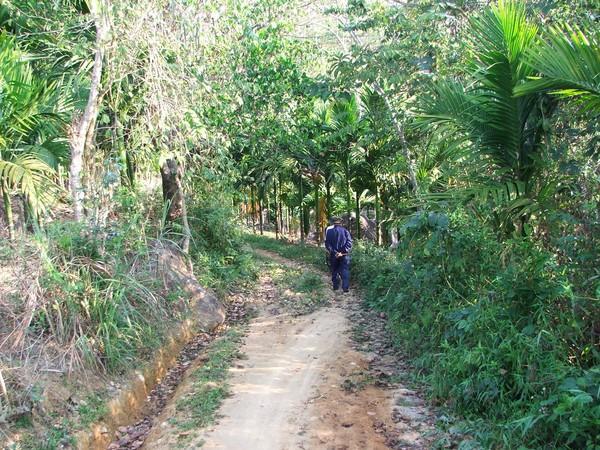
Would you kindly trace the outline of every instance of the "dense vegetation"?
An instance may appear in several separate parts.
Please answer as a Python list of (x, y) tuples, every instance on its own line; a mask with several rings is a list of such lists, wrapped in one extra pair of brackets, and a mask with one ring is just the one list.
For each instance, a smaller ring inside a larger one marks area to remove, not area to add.
[(91, 367), (118, 372), (160, 340), (162, 331), (153, 324), (175, 320), (185, 312), (142, 271), (153, 239), (177, 242), (190, 257), (202, 282), (220, 290), (253, 273), (240, 228), (319, 243), (328, 216), (342, 214), (358, 242), (352, 265), (369, 304), (386, 312), (398, 342), (421, 371), (433, 399), (464, 419), (465, 447), (583, 448), (598, 445), (600, 424), (600, 161), (600, 29), (595, 1), (455, 1), (374, 2), (362, 0), (305, 3), (293, 0), (226, 1), (8, 0), (0, 3), (0, 185), (4, 233), (0, 238), (0, 258), (7, 273), (21, 264), (32, 278), (9, 284), (28, 287), (27, 294), (0, 289), (0, 357), (0, 422), (26, 401), (11, 398), (20, 387), (18, 373), (5, 371), (42, 340), (49, 344), (48, 361), (63, 371)]

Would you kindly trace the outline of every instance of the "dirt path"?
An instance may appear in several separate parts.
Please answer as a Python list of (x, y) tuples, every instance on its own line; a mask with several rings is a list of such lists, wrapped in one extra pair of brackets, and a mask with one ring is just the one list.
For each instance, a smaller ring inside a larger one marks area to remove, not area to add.
[[(330, 450), (405, 448), (427, 448), (426, 432), (431, 429), (431, 416), (416, 393), (380, 379), (378, 375), (389, 376), (373, 368), (386, 359), (377, 353), (359, 352), (350, 336), (356, 332), (348, 317), (356, 318), (358, 299), (354, 296), (331, 292), (323, 275), (323, 289), (319, 292), (328, 304), (307, 315), (295, 316), (284, 306), (298, 295), (285, 286), (277, 286), (270, 275), (263, 275), (253, 300), (261, 313), (250, 323), (241, 352), (246, 357), (237, 361), (230, 370), (230, 395), (220, 406), (218, 423), (206, 429), (181, 432), (168, 420), (177, 415), (176, 400), (190, 394), (192, 383), (184, 381), (161, 416), (145, 444), (145, 449), (193, 448), (239, 450), (325, 449)], [(263, 251), (256, 251), (260, 255), (288, 268), (305, 272), (315, 272), (298, 264)]]

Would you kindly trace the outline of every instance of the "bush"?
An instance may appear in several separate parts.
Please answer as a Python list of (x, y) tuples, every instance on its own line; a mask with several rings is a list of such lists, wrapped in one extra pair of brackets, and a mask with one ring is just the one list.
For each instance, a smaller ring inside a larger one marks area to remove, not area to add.
[(583, 301), (576, 296), (563, 268), (558, 264), (554, 256), (527, 239), (514, 239), (501, 243), (490, 230), (459, 211), (447, 217), (437, 213), (416, 215), (402, 227), (403, 239), (396, 255), (371, 246), (358, 245), (353, 258), (354, 268), (369, 304), (388, 313), (398, 343), (427, 374), (432, 396), (468, 419), (475, 421), (482, 419), (495, 424), (491, 439), (483, 434), (479, 425), (474, 429), (482, 441), (504, 442), (511, 447), (523, 442), (538, 448), (582, 448), (597, 443), (600, 417), (600, 393), (598, 389), (598, 352), (590, 349), (589, 335), (584, 337), (582, 330), (589, 329), (593, 317), (598, 317), (598, 306), (592, 315), (588, 304), (586, 308), (576, 307)]
[(190, 254), (195, 266), (195, 272), (200, 282), (215, 289), (221, 293), (236, 284), (255, 279), (257, 275), (253, 259), (251, 254), (246, 247), (241, 230), (237, 225), (237, 219), (231, 206), (231, 200), (225, 192), (218, 193), (213, 192), (209, 195), (203, 195), (200, 191), (189, 208), (189, 218), (192, 234)]

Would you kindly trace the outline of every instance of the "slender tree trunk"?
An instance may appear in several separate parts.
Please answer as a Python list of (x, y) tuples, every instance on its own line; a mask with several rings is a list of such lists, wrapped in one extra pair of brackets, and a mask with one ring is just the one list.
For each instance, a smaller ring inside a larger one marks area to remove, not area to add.
[(40, 215), (32, 207), (27, 197), (23, 196), (22, 200), (23, 216), (23, 232), (27, 231), (31, 233), (42, 230), (43, 228), (43, 224)]
[(300, 240), (301, 244), (304, 244), (305, 240), (304, 231), (304, 210), (302, 205), (300, 205), (299, 212), (299, 222)]
[(259, 197), (258, 201), (259, 207), (259, 226), (260, 234), (264, 236), (264, 229), (263, 208), (263, 194), (262, 196), (259, 188)]
[(375, 212), (376, 218), (375, 216), (376, 228), (376, 244), (381, 246), (381, 216), (380, 193), (380, 189), (379, 184), (376, 180), (375, 201)]
[(350, 180), (349, 167), (349, 162), (346, 158), (344, 170), (345, 174), (346, 194), (346, 212), (348, 217), (348, 221), (350, 221), (352, 205), (351, 204)]
[(331, 180), (329, 176), (326, 180), (326, 199), (327, 217), (331, 217), (332, 213), (332, 206), (331, 185)]
[(319, 184), (316, 178), (314, 182), (315, 194), (315, 215), (316, 221), (315, 228), (317, 236), (317, 244), (320, 245), (321, 241), (321, 218), (319, 200), (320, 200), (319, 193)]
[(74, 204), (74, 212), (75, 220), (82, 221), (84, 212), (84, 191), (81, 178), (86, 145), (90, 131), (95, 127), (95, 122), (98, 112), (100, 97), (100, 88), (105, 50), (104, 46), (110, 28), (109, 23), (97, 0), (89, 1), (90, 10), (94, 20), (96, 29), (96, 50), (94, 64), (92, 71), (89, 96), (87, 104), (82, 116), (74, 120), (70, 139), (71, 159), (69, 174), (70, 189)]
[(279, 176), (279, 196), (278, 200), (276, 199), (275, 201), (278, 201), (279, 216), (280, 224), (280, 229), (282, 236), (284, 232), (284, 219), (283, 221), (284, 211), (282, 199), (282, 178), (280, 174)]
[(115, 113), (115, 118), (114, 122), (115, 132), (114, 130), (115, 138), (115, 146), (118, 150), (121, 169), (121, 185), (130, 189), (135, 189), (135, 167), (130, 154), (127, 150), (124, 134), (123, 127), (118, 117), (117, 111)]
[(409, 179), (412, 188), (415, 195), (419, 196), (419, 187), (416, 175), (415, 163), (408, 146), (405, 135), (403, 126), (387, 95), (381, 86), (377, 83), (373, 83), (373, 87), (377, 93), (381, 96), (390, 114), (391, 120), (401, 145), (401, 151), (407, 162)]
[(275, 178), (273, 180), (273, 186), (274, 202), (273, 200), (275, 211), (275, 227), (276, 239), (279, 239), (279, 225), (278, 212), (277, 191), (277, 182)]
[(0, 189), (2, 192), (4, 212), (5, 212), (5, 217), (7, 224), (9, 235), (9, 240), (14, 240), (15, 237), (14, 220), (12, 208), (12, 204), (9, 191), (5, 183), (2, 185), (0, 185)]
[(256, 202), (255, 187), (251, 185), (251, 213), (252, 225), (253, 233), (256, 234)]
[(244, 200), (241, 206), (240, 207), (240, 214), (244, 216), (243, 217), (245, 221), (246, 228), (249, 228), (250, 223), (249, 222), (248, 209), (249, 203), (247, 193), (244, 193)]
[[(388, 230), (389, 227), (388, 222), (385, 222), (381, 224), (381, 229), (382, 245), (385, 246), (389, 245), (390, 242)], [(382, 200), (382, 210), (383, 220), (387, 219), (389, 216), (389, 209), (387, 205), (383, 200), (383, 197)]]
[(359, 239), (361, 238), (361, 228), (360, 203), (360, 195), (357, 189), (356, 196), (356, 238)]
[(161, 167), (161, 171), (163, 198), (167, 207), (166, 217), (167, 221), (172, 222), (181, 217), (183, 208), (182, 201), (182, 194), (179, 188), (180, 183), (177, 178), (181, 177), (181, 170), (177, 160), (170, 158), (165, 160)]
[(182, 207), (182, 216), (183, 236), (182, 249), (185, 254), (189, 254), (189, 251), (191, 239), (191, 230), (189, 225), (185, 195), (181, 178), (177, 178), (178, 185), (178, 189), (180, 193), (181, 197)]
[(300, 212), (300, 233), (301, 243), (304, 244), (305, 240), (305, 213), (304, 196), (304, 192), (302, 174), (300, 174), (300, 186), (299, 190), (300, 196), (300, 206), (299, 204)]
[[(403, 126), (397, 115), (396, 111), (391, 104), (388, 96), (382, 87), (378, 82), (373, 82), (372, 87), (383, 100), (390, 114), (393, 125), (401, 145), (401, 150), (407, 162), (410, 182), (416, 196), (419, 196), (419, 188), (416, 175), (415, 163), (413, 159), (406, 140)], [(362, 48), (363, 44), (358, 35), (352, 30), (350, 30), (350, 34), (355, 44)]]

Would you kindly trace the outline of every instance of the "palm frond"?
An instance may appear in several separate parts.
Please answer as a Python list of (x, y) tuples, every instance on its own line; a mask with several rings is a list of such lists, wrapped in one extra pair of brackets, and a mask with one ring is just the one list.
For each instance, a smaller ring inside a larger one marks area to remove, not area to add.
[(497, 6), (486, 10), (482, 15), (470, 20), (473, 37), (472, 48), (475, 62), (471, 74), (473, 79), (466, 87), (454, 81), (437, 82), (432, 89), (433, 95), (424, 101), (422, 109), (417, 119), (419, 126), (429, 127), (443, 133), (460, 131), (464, 133), (465, 141), (470, 142), (475, 152), (485, 157), (489, 164), (502, 179), (509, 170), (515, 180), (523, 180), (530, 175), (534, 152), (538, 150), (537, 146), (526, 145), (529, 119), (538, 104), (535, 95), (515, 98), (513, 93), (516, 85), (533, 70), (524, 63), (523, 57), (535, 40), (537, 28), (527, 22), (524, 6), (520, 3), (508, 0), (499, 2)]
[(29, 202), (36, 213), (44, 211), (45, 207), (55, 199), (59, 189), (53, 182), (52, 178), (55, 173), (53, 169), (44, 162), (38, 158), (28, 154), (26, 154), (10, 160), (4, 160), (0, 159), (0, 178), (10, 190), (14, 190), (23, 195)]
[(545, 40), (539, 45), (529, 50), (526, 55), (527, 63), (543, 76), (534, 78), (515, 89), (515, 95), (522, 96), (543, 91), (547, 91), (563, 97), (577, 97), (588, 108), (600, 112), (600, 33), (597, 27), (584, 30), (576, 26), (563, 25), (552, 27)]

